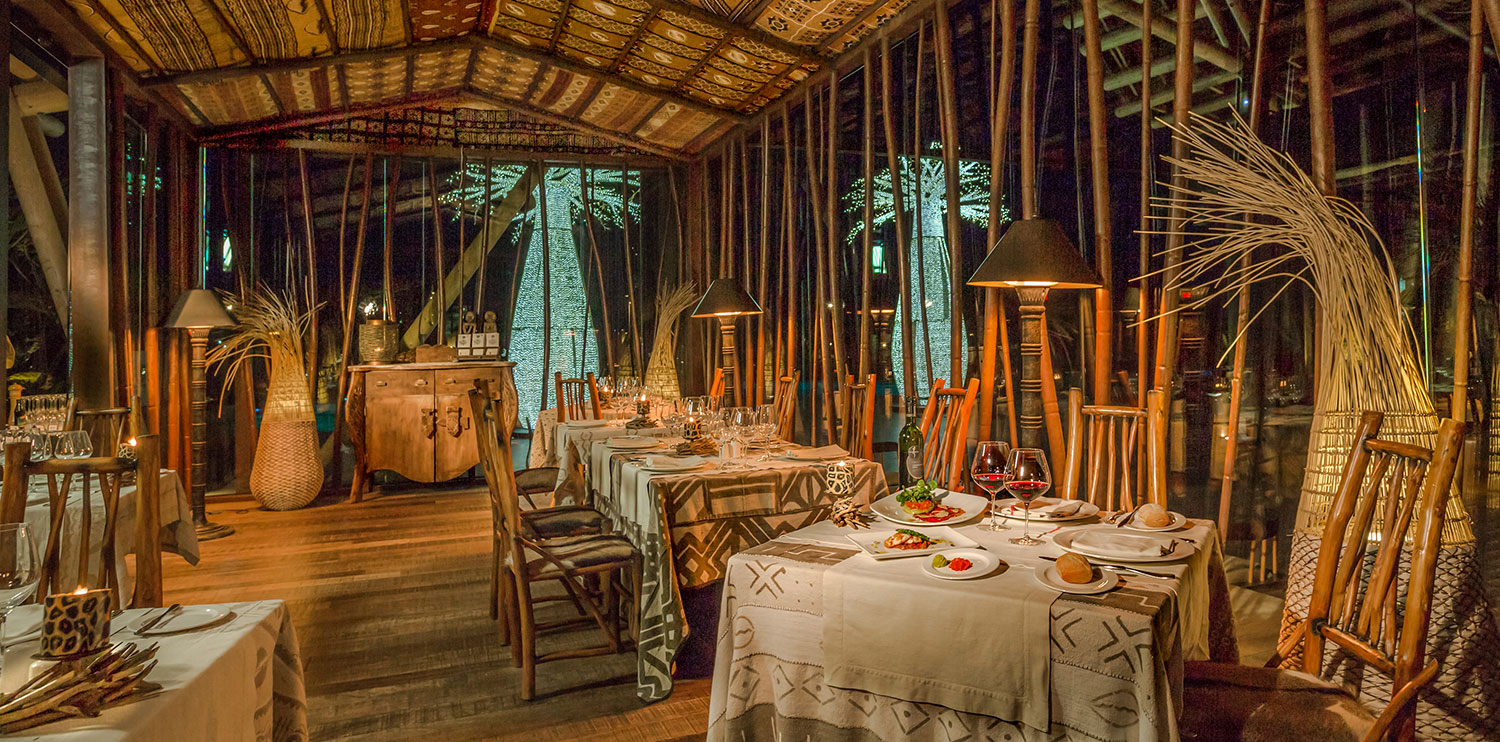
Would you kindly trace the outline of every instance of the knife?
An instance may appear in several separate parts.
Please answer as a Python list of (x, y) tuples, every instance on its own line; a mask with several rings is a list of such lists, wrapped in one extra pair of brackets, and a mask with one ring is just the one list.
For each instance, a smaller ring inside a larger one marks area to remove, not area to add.
[(181, 611), (181, 605), (175, 603), (144, 624), (135, 629), (135, 633), (141, 635), (146, 631), (150, 630), (169, 616)]

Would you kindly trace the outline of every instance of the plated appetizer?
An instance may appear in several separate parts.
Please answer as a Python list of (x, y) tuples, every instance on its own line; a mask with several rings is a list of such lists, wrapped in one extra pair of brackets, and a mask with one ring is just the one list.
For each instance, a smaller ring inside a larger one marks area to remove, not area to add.
[(955, 546), (952, 541), (942, 538), (935, 538), (910, 529), (898, 529), (882, 543), (887, 548), (908, 551)]
[(898, 501), (905, 512), (917, 520), (927, 523), (939, 523), (959, 518), (967, 512), (962, 508), (941, 504), (937, 488), (928, 480), (919, 480), (916, 484), (896, 495)]

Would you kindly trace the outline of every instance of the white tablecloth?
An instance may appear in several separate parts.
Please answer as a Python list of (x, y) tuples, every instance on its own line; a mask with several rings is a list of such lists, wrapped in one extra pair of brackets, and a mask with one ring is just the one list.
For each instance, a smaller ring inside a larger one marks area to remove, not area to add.
[[(162, 686), (162, 690), (138, 701), (108, 709), (95, 719), (68, 719), (29, 729), (11, 738), (60, 742), (305, 742), (308, 738), (305, 697), (299, 648), (286, 605), (279, 600), (221, 605), (236, 614), (228, 623), (200, 631), (141, 639), (129, 631), (147, 611), (127, 610), (112, 622), (114, 642), (158, 643), (157, 663), (147, 679)], [(31, 672), (39, 641), (30, 641), (7, 648), (0, 691), (17, 688)]]
[[(556, 443), (556, 435), (559, 428), (557, 421), (557, 410), (553, 408), (538, 412), (537, 422), (532, 436), (528, 457), (528, 467), (558, 466), (558, 456), (565, 449)], [(601, 418), (608, 420), (628, 420), (634, 417), (633, 410), (606, 408), (601, 411)]]
[[(162, 469), (158, 493), (159, 507), (160, 541), (163, 551), (178, 554), (190, 564), (197, 565), (199, 558), (198, 543), (186, 491), (176, 472)], [(44, 548), (50, 529), (51, 510), (45, 477), (34, 477), (30, 483), (25, 520), (31, 527), (40, 549)], [(62, 564), (65, 570), (76, 568), (78, 547), (77, 538), (81, 523), (82, 505), (82, 481), (74, 477), (67, 500), (68, 510), (63, 529)], [(121, 488), (119, 499), (120, 514), (116, 527), (116, 552), (120, 555), (136, 553), (136, 486), (128, 485)], [(100, 525), (105, 522), (105, 510), (96, 479), (91, 479), (90, 503), (91, 509), (90, 564), (96, 564), (102, 544), (102, 529)], [(117, 570), (121, 585), (127, 585), (125, 559), (118, 558)]]
[(567, 423), (556, 426), (554, 436), (553, 465), (559, 468), (558, 481), (559, 485), (578, 464), (587, 462), (583, 460), (595, 442), (603, 442), (612, 437), (633, 435), (652, 437), (667, 437), (671, 432), (664, 426), (627, 430), (623, 421), (606, 425), (582, 425)]

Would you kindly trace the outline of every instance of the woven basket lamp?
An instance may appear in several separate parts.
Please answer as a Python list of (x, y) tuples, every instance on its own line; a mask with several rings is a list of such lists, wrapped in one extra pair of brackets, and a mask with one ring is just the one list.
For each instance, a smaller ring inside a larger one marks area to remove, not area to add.
[(1014, 221), (969, 280), (968, 285), (991, 287), (1011, 287), (1017, 291), (1020, 301), (1021, 345), (1021, 383), (1020, 441), (1023, 447), (1041, 447), (1043, 423), (1041, 352), (1045, 336), (1044, 319), (1045, 302), (1050, 289), (1081, 289), (1096, 288), (1102, 284), (1099, 274), (1087, 263), (1058, 223), (1050, 219), (1032, 218)]
[(191, 507), (198, 540), (203, 541), (224, 537), (235, 532), (231, 526), (209, 523), (206, 514), (206, 395), (206, 347), (210, 329), (236, 326), (236, 322), (213, 291), (205, 289), (191, 289), (180, 297), (164, 324), (166, 328), (187, 329), (191, 346), (190, 379), (191, 423), (190, 444), (191, 455), (190, 474)]
[(756, 301), (735, 281), (729, 278), (718, 278), (711, 282), (690, 316), (697, 318), (711, 318), (719, 320), (721, 339), (721, 363), (725, 377), (725, 390), (733, 389), (736, 403), (741, 404), (741, 389), (733, 373), (736, 366), (735, 321), (741, 316), (758, 315), (763, 311)]

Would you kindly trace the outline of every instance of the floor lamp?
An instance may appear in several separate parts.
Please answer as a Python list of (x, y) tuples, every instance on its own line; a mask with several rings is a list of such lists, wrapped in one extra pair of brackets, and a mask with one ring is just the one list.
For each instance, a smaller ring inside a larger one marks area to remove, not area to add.
[(725, 377), (725, 388), (733, 390), (737, 405), (742, 402), (739, 380), (734, 376), (736, 365), (735, 322), (738, 317), (761, 314), (763, 310), (753, 298), (735, 281), (729, 278), (720, 278), (712, 281), (698, 303), (691, 316), (695, 318), (716, 318), (720, 321), (721, 344), (721, 362)]
[(191, 431), (190, 496), (192, 513), (198, 541), (207, 541), (230, 535), (235, 532), (231, 526), (209, 523), (206, 514), (206, 405), (207, 401), (206, 362), (206, 347), (210, 330), (219, 327), (230, 327), (238, 324), (224, 307), (215, 293), (206, 289), (193, 289), (181, 295), (163, 327), (187, 330), (191, 346), (190, 379)]
[(1102, 282), (1096, 270), (1088, 264), (1058, 223), (1049, 219), (1032, 218), (1014, 221), (969, 280), (968, 285), (991, 287), (1010, 287), (1016, 289), (1020, 300), (1021, 358), (1021, 381), (1020, 440), (1023, 447), (1042, 447), (1043, 413), (1041, 366), (1042, 344), (1045, 340), (1045, 304), (1049, 289), (1086, 289), (1099, 287)]

